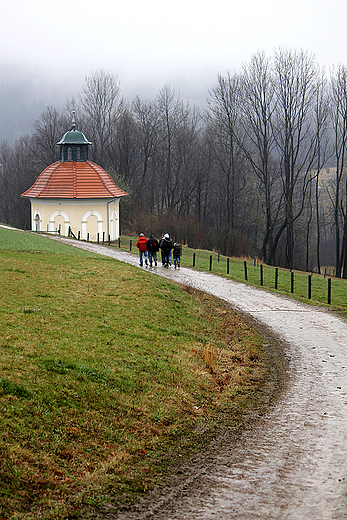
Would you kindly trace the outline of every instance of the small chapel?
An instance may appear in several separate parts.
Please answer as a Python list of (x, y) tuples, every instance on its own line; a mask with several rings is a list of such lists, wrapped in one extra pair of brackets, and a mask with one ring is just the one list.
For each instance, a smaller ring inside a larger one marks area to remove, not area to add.
[(120, 199), (129, 194), (117, 186), (109, 175), (103, 168), (88, 160), (88, 151), (91, 144), (83, 133), (78, 131), (73, 116), (72, 129), (66, 132), (57, 144), (60, 148), (60, 160), (45, 168), (31, 187), (20, 196), (30, 198), (31, 206), (31, 225), (33, 231), (43, 231), (65, 235), (79, 237), (83, 240), (98, 241), (103, 237), (115, 241), (119, 236), (119, 205)]

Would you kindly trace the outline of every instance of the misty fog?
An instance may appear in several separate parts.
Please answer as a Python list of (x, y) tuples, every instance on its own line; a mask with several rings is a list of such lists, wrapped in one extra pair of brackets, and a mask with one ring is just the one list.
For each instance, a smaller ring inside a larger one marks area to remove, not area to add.
[(53, 78), (48, 76), (43, 71), (22, 69), (18, 67), (11, 67), (4, 65), (0, 65), (0, 141), (7, 141), (11, 147), (18, 138), (31, 132), (31, 126), (33, 122), (42, 112), (49, 105), (53, 105), (58, 109), (64, 109), (67, 100), (71, 98), (80, 87), (84, 79), (83, 77), (79, 83), (73, 79), (69, 81), (59, 78)]
[[(45, 71), (0, 64), (0, 142), (6, 141), (11, 147), (17, 139), (31, 132), (33, 121), (38, 118), (48, 105), (52, 105), (59, 110), (63, 110), (67, 102), (77, 95), (84, 83), (85, 74), (78, 70), (66, 72), (66, 76), (55, 77)], [(120, 74), (115, 73), (120, 81), (121, 96), (131, 101), (138, 95), (143, 99), (151, 99), (155, 97), (164, 84), (169, 84), (182, 99), (186, 100), (193, 106), (205, 106), (209, 90), (216, 81), (218, 71), (213, 71), (207, 68), (204, 72), (199, 72), (192, 76), (181, 74), (174, 78), (173, 71), (165, 77), (163, 72), (156, 77), (149, 72), (145, 77), (140, 75), (133, 77), (128, 75), (125, 82)], [(92, 68), (88, 73), (92, 72)]]

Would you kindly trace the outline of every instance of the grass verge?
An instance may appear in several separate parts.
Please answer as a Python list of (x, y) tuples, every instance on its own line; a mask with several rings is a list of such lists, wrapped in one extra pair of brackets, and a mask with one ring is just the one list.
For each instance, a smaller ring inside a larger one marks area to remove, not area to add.
[(116, 505), (136, 499), (195, 450), (205, 446), (221, 425), (237, 425), (256, 402), (266, 405), (269, 395), (267, 381), (276, 381), (277, 373), (267, 342), (255, 329), (214, 298), (162, 279), (128, 265), (27, 233), (0, 228), (0, 295), (2, 304), (0, 310), (0, 518), (31, 519), (60, 519), (83, 518), (106, 503)]
[[(291, 271), (283, 268), (278, 268), (277, 289), (275, 288), (276, 268), (251, 259), (229, 258), (215, 252), (190, 248), (185, 245), (182, 249), (181, 265), (203, 271), (210, 271), (217, 275), (254, 286), (259, 287), (292, 297), (306, 303), (331, 308), (347, 316), (347, 280), (328, 276), (300, 271)], [(136, 253), (136, 237), (121, 236), (120, 241), (120, 247), (126, 251), (130, 251), (130, 240), (131, 242), (131, 251)], [(328, 305), (328, 281), (331, 277), (331, 303)], [(311, 285), (311, 298), (309, 298), (309, 274)], [(247, 281), (245, 277), (245, 261), (247, 268)], [(118, 248), (119, 244), (115, 242), (112, 246)], [(292, 291), (292, 272), (293, 272), (293, 294)], [(229, 273), (227, 272), (229, 262)]]

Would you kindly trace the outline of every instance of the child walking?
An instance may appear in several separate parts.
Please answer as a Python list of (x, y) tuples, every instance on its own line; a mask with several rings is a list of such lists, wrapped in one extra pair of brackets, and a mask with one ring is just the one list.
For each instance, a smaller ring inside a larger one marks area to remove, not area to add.
[(180, 258), (182, 253), (182, 249), (181, 245), (175, 242), (173, 248), (173, 254), (174, 266), (176, 270), (176, 267), (180, 267)]

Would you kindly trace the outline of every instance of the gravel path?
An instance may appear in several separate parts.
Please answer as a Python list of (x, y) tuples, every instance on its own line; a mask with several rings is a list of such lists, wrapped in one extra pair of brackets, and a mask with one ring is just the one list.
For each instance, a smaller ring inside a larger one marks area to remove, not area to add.
[[(347, 519), (347, 323), (329, 312), (299, 303), (291, 299), (225, 279), (209, 273), (203, 273), (185, 268), (179, 270), (158, 268), (151, 270), (157, 274), (212, 294), (226, 301), (235, 309), (252, 317), (285, 343), (289, 366), (289, 382), (283, 395), (264, 417), (260, 417), (237, 439), (227, 432), (212, 444), (207, 456), (194, 459), (180, 475), (174, 476), (167, 487), (158, 488), (133, 509), (122, 513), (109, 513), (109, 518), (142, 520), (149, 517), (157, 520), (230, 519), (246, 520), (261, 519), (320, 520)], [(68, 243), (133, 264), (138, 265), (137, 256), (105, 247), (68, 240), (59, 239)]]

